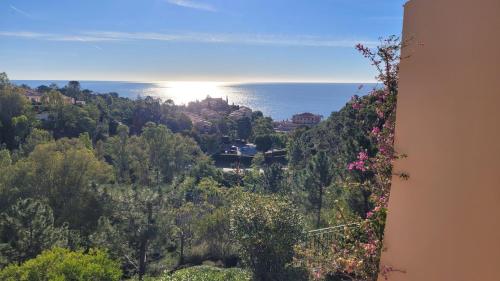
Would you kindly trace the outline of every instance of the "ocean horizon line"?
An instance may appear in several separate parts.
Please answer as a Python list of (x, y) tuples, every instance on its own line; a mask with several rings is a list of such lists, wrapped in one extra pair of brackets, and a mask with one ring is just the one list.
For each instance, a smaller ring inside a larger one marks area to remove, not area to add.
[(380, 83), (376, 81), (308, 81), (238, 81), (228, 81), (206, 80), (161, 80), (147, 81), (119, 80), (90, 80), (68, 79), (11, 79), (11, 81), (15, 83), (18, 82), (62, 82), (75, 81), (87, 83), (87, 82), (112, 83), (149, 84), (156, 84), (179, 83), (208, 83), (217, 84), (222, 86), (243, 85), (252, 85), (275, 84), (351, 84), (349, 85), (356, 84), (362, 85), (366, 84), (375, 85)]

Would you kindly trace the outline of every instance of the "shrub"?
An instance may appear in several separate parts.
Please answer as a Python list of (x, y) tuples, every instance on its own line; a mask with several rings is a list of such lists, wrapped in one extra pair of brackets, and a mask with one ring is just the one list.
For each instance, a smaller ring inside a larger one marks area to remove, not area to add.
[(73, 252), (69, 250), (61, 248), (55, 248), (49, 251), (45, 251), (33, 259), (27, 261), (20, 265), (10, 265), (0, 271), (0, 281), (60, 281), (64, 280), (79, 281), (119, 281), (122, 275), (119, 264), (108, 257), (107, 253), (99, 250), (90, 250), (89, 254), (81, 251)]
[(215, 267), (207, 266), (197, 266), (177, 271), (173, 274), (165, 277), (160, 278), (160, 279), (156, 281), (251, 281), (251, 274), (243, 269), (235, 268), (224, 269)]
[(299, 242), (303, 234), (303, 219), (290, 202), (281, 199), (275, 196), (264, 196), (256, 194), (246, 193), (241, 196), (241, 198), (236, 201), (231, 210), (231, 231), (241, 247), (241, 255), (248, 266), (252, 269), (255, 281), (276, 281), (287, 280), (290, 273), (287, 266), (292, 260), (294, 253), (294, 245)]

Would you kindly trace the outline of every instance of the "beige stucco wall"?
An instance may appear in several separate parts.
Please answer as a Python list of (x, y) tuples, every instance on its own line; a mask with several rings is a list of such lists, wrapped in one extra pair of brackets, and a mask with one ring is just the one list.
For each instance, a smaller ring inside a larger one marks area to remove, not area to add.
[(393, 272), (388, 276), (391, 281), (407, 280), (500, 281), (500, 0), (412, 0), (405, 6), (404, 39), (407, 45), (404, 49), (401, 71), (396, 131), (396, 149), (401, 153), (408, 154), (408, 158), (396, 161), (395, 170), (408, 172), (410, 176), (408, 182), (394, 177), (390, 200), (385, 242), (386, 251), (383, 252), (381, 266), (391, 266), (406, 273)]

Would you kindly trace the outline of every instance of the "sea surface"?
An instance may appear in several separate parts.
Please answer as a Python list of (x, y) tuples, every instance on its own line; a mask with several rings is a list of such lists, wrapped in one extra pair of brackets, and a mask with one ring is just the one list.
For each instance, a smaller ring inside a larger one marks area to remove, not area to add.
[[(263, 112), (265, 116), (270, 116), (275, 120), (283, 120), (290, 119), (296, 113), (309, 112), (322, 115), (326, 118), (330, 115), (332, 111), (337, 111), (345, 105), (353, 95), (365, 95), (377, 85), (375, 84), (320, 83), (259, 83), (243, 84), (208, 82), (124, 82), (102, 81), (81, 81), (81, 88), (90, 90), (99, 93), (117, 92), (120, 96), (134, 99), (140, 97), (152, 96), (166, 100), (171, 99), (176, 104), (186, 104), (191, 101), (202, 100), (207, 96), (227, 98), (230, 103), (246, 106)], [(33, 88), (42, 85), (56, 84), (61, 88), (69, 81), (31, 80), (13, 80), (16, 85), (26, 84)]]

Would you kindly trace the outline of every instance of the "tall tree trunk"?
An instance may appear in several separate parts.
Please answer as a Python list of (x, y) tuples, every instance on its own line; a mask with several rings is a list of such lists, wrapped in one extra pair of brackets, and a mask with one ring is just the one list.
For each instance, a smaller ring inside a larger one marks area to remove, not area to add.
[(184, 262), (184, 249), (185, 245), (184, 247), (185, 242), (184, 235), (185, 234), (181, 233), (180, 238), (180, 252), (179, 265), (182, 265)]
[(140, 244), (139, 261), (139, 279), (142, 280), (146, 270), (147, 253), (148, 243), (151, 236), (151, 227), (153, 219), (152, 214), (152, 205), (149, 203), (147, 207), (148, 217), (148, 224), (146, 230), (146, 232), (142, 235)]
[(146, 271), (147, 245), (148, 240), (146, 235), (144, 235), (141, 241), (140, 247), (139, 260), (139, 280), (143, 280), (143, 277)]
[(322, 208), (323, 194), (323, 186), (321, 186), (319, 190), (318, 206), (317, 210), (316, 227), (319, 228), (321, 224), (321, 212)]

